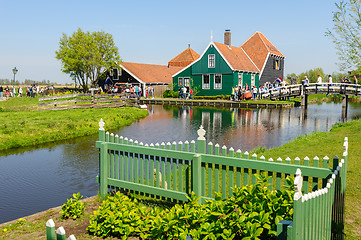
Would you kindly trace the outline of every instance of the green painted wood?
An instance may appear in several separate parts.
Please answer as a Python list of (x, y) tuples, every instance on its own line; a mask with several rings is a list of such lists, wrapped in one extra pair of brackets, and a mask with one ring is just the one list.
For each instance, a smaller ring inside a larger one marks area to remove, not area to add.
[[(267, 171), (267, 176), (269, 177), (268, 181), (269, 185), (268, 187), (271, 191), (275, 189), (275, 185), (273, 184), (275, 177), (274, 175), (273, 177), (273, 173), (275, 172), (271, 171)], [(268, 162), (272, 162), (273, 164), (273, 160), (271, 157), (268, 161)]]
[[(110, 151), (110, 177), (113, 178), (115, 177), (115, 169), (114, 164), (115, 166), (115, 160), (114, 162), (115, 156), (114, 158), (115, 151), (111, 150), (113, 151)], [(112, 132), (110, 135), (110, 142), (114, 142), (114, 135)]]
[[(145, 155), (141, 154), (139, 156), (139, 163), (140, 173), (139, 180), (141, 184), (144, 184), (144, 180), (145, 178), (144, 173), (145, 175), (144, 171), (145, 167), (145, 161), (144, 156)], [(144, 146), (142, 142), (138, 145), (140, 146)]]
[[(167, 158), (167, 181), (168, 189), (175, 189), (172, 186), (172, 182), (171, 173), (172, 175), (171, 166), (171, 159)], [(171, 144), (169, 141), (167, 144), (167, 150), (170, 150), (171, 148)]]
[[(124, 164), (124, 153), (123, 151), (119, 151), (119, 158), (120, 170), (120, 174), (119, 178), (123, 180), (124, 180), (124, 171), (125, 167)], [(119, 144), (123, 144), (124, 142), (124, 138), (121, 136), (119, 139)]]
[(56, 232), (56, 239), (59, 240), (66, 240), (66, 234), (64, 229), (62, 226), (58, 228)]
[[(213, 197), (213, 165), (211, 164), (207, 164), (208, 168), (208, 192), (207, 196), (211, 198)], [(208, 154), (213, 154), (213, 145), (210, 141), (208, 144)]]
[[(239, 187), (243, 186), (242, 185), (241, 179), (242, 173), (241, 174), (242, 169), (238, 167), (235, 168), (237, 169), (236, 176), (236, 185)], [(236, 153), (236, 158), (238, 159), (242, 157), (242, 153), (241, 150), (237, 150)]]
[[(124, 180), (128, 181), (129, 179), (129, 153), (125, 148), (124, 155)], [(124, 138), (124, 144), (127, 148), (129, 146), (128, 143), (128, 138)]]
[[(318, 184), (319, 178), (313, 177), (312, 180), (312, 190), (314, 191), (318, 190), (318, 186), (319, 186)], [(314, 157), (313, 162), (313, 166), (316, 167), (320, 167), (319, 164), (319, 159), (316, 155), (316, 157)]]
[[(249, 174), (250, 174), (248, 166), (250, 165), (247, 165), (249, 164), (245, 165), (243, 170), (244, 180), (244, 185), (242, 186), (246, 186), (250, 184), (249, 181)], [(248, 161), (249, 157), (249, 153), (247, 151), (243, 153), (243, 157), (245, 157), (242, 159), (247, 159)]]
[(100, 153), (100, 164), (99, 162), (100, 170), (99, 168), (100, 174), (100, 185), (99, 190), (101, 199), (105, 199), (106, 196), (108, 192), (108, 179), (109, 171), (108, 152), (108, 144), (104, 142), (104, 143), (101, 144)]
[(293, 235), (292, 239), (295, 240), (302, 240), (304, 239), (303, 235), (302, 226), (302, 217), (303, 219), (302, 213), (303, 215), (302, 208), (302, 198), (301, 198), (297, 200), (294, 200), (294, 204), (293, 223)]
[(105, 137), (105, 142), (109, 142), (109, 134), (110, 136), (109, 132), (106, 132)]
[[(155, 160), (155, 177), (156, 187), (159, 188), (160, 186), (160, 158), (162, 157), (157, 157), (156, 155)], [(160, 147), (158, 143), (156, 145), (155, 143), (155, 148), (158, 149), (160, 149)]]
[(105, 130), (99, 130), (99, 140), (100, 142), (104, 142), (105, 140)]
[[(172, 172), (173, 188), (171, 189), (175, 190), (179, 190), (177, 183), (177, 177), (178, 179), (177, 170), (177, 159), (173, 158), (172, 159)], [(177, 150), (177, 146), (176, 142), (173, 142), (172, 145), (172, 150), (175, 151)]]
[[(282, 186), (282, 173), (280, 172), (276, 172), (276, 190), (281, 190)], [(282, 159), (280, 158), (278, 158), (277, 161), (278, 164), (282, 164)]]
[[(139, 171), (140, 165), (139, 154), (134, 154), (134, 181), (135, 183), (139, 183)], [(138, 141), (135, 141), (134, 144), (136, 146), (138, 146)]]
[(213, 168), (212, 164), (207, 164), (208, 166), (208, 192), (207, 196), (211, 198), (213, 197)]
[[(131, 151), (128, 156), (129, 166), (129, 178), (128, 180), (132, 182), (134, 182), (134, 164), (135, 156), (134, 158), (135, 153), (131, 153)], [(133, 145), (134, 143), (132, 139), (130, 139), (128, 143), (129, 145)]]
[[(219, 165), (220, 161), (216, 161), (212, 163), (216, 164), (214, 165), (215, 169), (215, 176), (214, 174), (215, 181), (214, 190), (216, 193), (220, 192), (220, 179), (219, 174), (220, 168), (221, 166)], [(214, 155), (212, 156), (218, 156), (216, 157), (217, 159), (220, 154), (220, 147), (217, 143), (214, 147)], [(202, 161), (204, 162), (203, 158)]]
[[(115, 151), (115, 178), (118, 179), (120, 178), (120, 169), (119, 171), (120, 164), (119, 151)], [(119, 144), (119, 136), (117, 135), (115, 135), (115, 143), (118, 144)]]
[(49, 219), (46, 223), (46, 232), (47, 240), (55, 240), (55, 224), (53, 220), (51, 219)]
[(193, 181), (193, 185), (192, 188), (194, 192), (197, 196), (201, 196), (202, 194), (202, 179), (200, 174), (199, 174), (201, 170), (201, 155), (197, 154), (196, 154), (193, 159), (192, 164)]
[[(178, 164), (179, 164), (178, 169), (178, 174), (179, 176), (178, 181), (179, 187), (179, 191), (183, 192), (184, 190), (183, 182), (184, 182), (183, 172), (184, 170), (184, 160), (180, 158)], [(183, 151), (183, 144), (184, 143), (180, 142), (178, 144), (178, 149), (181, 151)]]
[[(309, 191), (309, 179), (308, 175), (305, 174), (301, 168), (303, 179), (303, 191), (304, 193), (308, 193)], [(303, 165), (305, 166), (309, 166), (309, 159), (310, 158), (306, 157), (304, 159)]]
[[(149, 155), (144, 155), (145, 169), (145, 185), (149, 185), (150, 183), (149, 177), (150, 173), (150, 160)], [(147, 148), (149, 147), (147, 143), (145, 146)]]
[[(234, 174), (236, 170), (236, 167), (230, 167), (229, 170), (229, 187), (228, 192), (229, 192), (228, 196), (231, 197), (233, 195), (233, 191), (232, 188), (234, 188)], [(235, 149), (231, 148), (229, 150), (229, 156), (234, 157), (234, 150)]]
[(129, 182), (128, 181), (113, 179), (109, 179), (109, 184), (111, 185), (128, 189), (131, 189), (135, 191), (147, 193), (170, 198), (183, 201), (188, 201), (188, 200), (185, 193), (172, 190), (167, 190), (160, 188), (159, 188), (152, 186), (146, 186), (141, 184)]
[(294, 163), (296, 165), (300, 165), (300, 158), (296, 157)]
[[(227, 198), (227, 175), (226, 177), (227, 173), (227, 166), (225, 165), (220, 166), (222, 167), (222, 190), (221, 188), (222, 194), (222, 198), (225, 199)], [(222, 149), (222, 156), (226, 157), (227, 155), (227, 150), (226, 146), (223, 146)]]
[[(257, 174), (257, 169), (252, 169), (252, 183), (253, 185), (256, 184), (257, 180), (255, 174)], [(253, 154), (251, 158), (252, 160), (257, 161), (257, 155), (255, 154)]]
[[(185, 181), (185, 191), (187, 194), (191, 193), (191, 182), (193, 182), (192, 176), (189, 176), (193, 174), (191, 174), (190, 163), (187, 161), (186, 160), (184, 165)], [(184, 144), (184, 150), (185, 152), (189, 152), (190, 150), (189, 146), (189, 142), (187, 141), (185, 141)]]
[[(151, 186), (155, 186), (154, 183), (155, 185), (154, 173), (155, 159), (154, 155), (150, 155), (149, 167), (150, 175), (150, 184)], [(155, 149), (154, 144), (150, 144), (150, 148)]]
[[(166, 176), (165, 168), (166, 158), (162, 157), (161, 159), (160, 157), (161, 165), (161, 171), (160, 169), (161, 175), (161, 187), (164, 188), (165, 188)], [(165, 149), (165, 144), (164, 141), (161, 145), (161, 149)]]

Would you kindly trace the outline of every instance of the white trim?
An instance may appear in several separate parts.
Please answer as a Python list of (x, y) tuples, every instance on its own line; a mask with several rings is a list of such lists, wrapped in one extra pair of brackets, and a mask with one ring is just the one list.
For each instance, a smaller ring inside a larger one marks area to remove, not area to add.
[[(209, 90), (210, 88), (210, 75), (212, 74), (202, 74), (202, 89)], [(208, 88), (205, 88), (204, 85), (204, 75), (208, 75), (209, 77), (209, 79)]]
[[(216, 58), (215, 60), (216, 56), (215, 54), (209, 54), (207, 55), (208, 59), (208, 68), (215, 68), (216, 62)], [(211, 64), (211, 56), (213, 56), (213, 66), (211, 66), (210, 62)]]
[[(214, 88), (212, 89), (221, 90), (222, 88), (222, 82), (223, 84), (222, 74), (214, 74)], [(220, 88), (216, 88), (216, 76), (220, 76), (220, 80), (221, 80), (220, 84)]]
[(265, 67), (270, 55), (270, 52), (268, 52), (267, 56), (262, 68), (261, 72), (260, 73), (259, 78), (260, 80), (263, 73)]
[(208, 49), (213, 42), (211, 41), (206, 48), (202, 54), (199, 58), (188, 65), (179, 71), (172, 75), (172, 78), (186, 70), (186, 69), (202, 59), (202, 58), (205, 54)]
[(232, 71), (236, 71), (235, 70), (223, 55), (219, 49), (218, 49), (214, 43), (213, 44), (213, 45), (220, 55), (230, 68)]
[(137, 77), (122, 65), (120, 64), (119, 64), (121, 67), (133, 77), (141, 83), (146, 83), (144, 82)]
[[(185, 78), (181, 77), (178, 77), (178, 87), (185, 85), (184, 84), (184, 80), (183, 79)], [(180, 82), (181, 79), (181, 84), (179, 84)]]

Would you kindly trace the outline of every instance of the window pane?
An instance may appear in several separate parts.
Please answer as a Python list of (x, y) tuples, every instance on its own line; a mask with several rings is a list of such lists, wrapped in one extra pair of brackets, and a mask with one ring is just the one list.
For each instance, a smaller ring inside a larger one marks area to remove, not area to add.
[(215, 66), (215, 54), (209, 54), (208, 57), (208, 67), (210, 68), (214, 68)]
[(205, 89), (209, 89), (210, 87), (210, 76), (209, 74), (205, 74), (204, 76), (203, 74), (203, 81), (202, 88)]
[(222, 89), (222, 75), (220, 74), (216, 74), (215, 77), (215, 82), (214, 89)]
[(178, 78), (178, 86), (183, 86), (183, 78)]

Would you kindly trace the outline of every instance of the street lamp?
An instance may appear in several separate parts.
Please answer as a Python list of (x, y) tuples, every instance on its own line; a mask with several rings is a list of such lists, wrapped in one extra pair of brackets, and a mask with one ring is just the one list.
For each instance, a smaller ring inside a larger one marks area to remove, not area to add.
[(14, 86), (15, 80), (15, 76), (18, 71), (18, 68), (17, 70), (15, 66), (13, 70), (12, 68), (13, 74), (14, 72), (13, 86), (13, 98), (15, 95), (15, 90)]

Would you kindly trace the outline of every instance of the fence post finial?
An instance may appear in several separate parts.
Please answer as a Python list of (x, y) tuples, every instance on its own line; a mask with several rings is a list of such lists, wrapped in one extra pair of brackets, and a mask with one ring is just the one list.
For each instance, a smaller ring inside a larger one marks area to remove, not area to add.
[(99, 124), (99, 130), (104, 130), (104, 126), (105, 124), (102, 118), (101, 117)]
[(303, 179), (301, 175), (301, 171), (298, 167), (296, 171), (296, 176), (294, 181), (294, 185), (295, 191), (294, 200), (297, 200), (301, 198), (302, 196), (302, 189)]
[(204, 129), (202, 125), (201, 125), (197, 132), (198, 133), (198, 137), (197, 140), (206, 140), (204, 136), (205, 136), (206, 131)]

